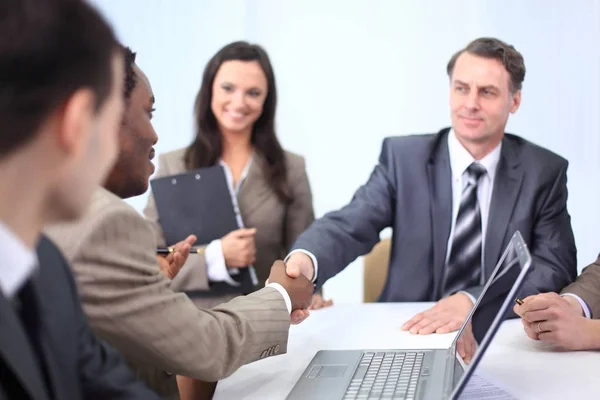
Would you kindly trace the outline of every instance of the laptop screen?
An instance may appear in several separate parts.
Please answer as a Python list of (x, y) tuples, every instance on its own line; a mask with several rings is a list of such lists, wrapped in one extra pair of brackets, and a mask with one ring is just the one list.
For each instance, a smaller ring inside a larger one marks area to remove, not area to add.
[[(513, 236), (494, 269), (466, 320), (455, 339), (450, 350), (454, 353), (456, 362), (454, 372), (454, 392), (456, 396), (464, 386), (466, 381), (481, 358), (491, 339), (499, 327), (507, 312), (512, 306), (531, 263), (531, 256), (521, 235), (517, 230)], [(469, 365), (465, 367), (457, 352), (457, 342), (464, 333), (466, 327), (482, 302), (485, 304), (487, 299), (498, 298), (499, 290), (505, 290), (506, 286), (512, 288), (505, 294), (505, 298), (494, 320), (488, 329)]]

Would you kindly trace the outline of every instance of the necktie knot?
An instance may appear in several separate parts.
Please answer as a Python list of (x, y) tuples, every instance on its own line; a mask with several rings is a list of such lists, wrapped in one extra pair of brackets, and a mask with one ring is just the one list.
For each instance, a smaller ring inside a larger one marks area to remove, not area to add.
[(474, 163), (470, 164), (466, 171), (468, 175), (469, 181), (469, 182), (473, 184), (477, 184), (480, 178), (487, 172), (484, 166), (476, 162), (472, 162)]

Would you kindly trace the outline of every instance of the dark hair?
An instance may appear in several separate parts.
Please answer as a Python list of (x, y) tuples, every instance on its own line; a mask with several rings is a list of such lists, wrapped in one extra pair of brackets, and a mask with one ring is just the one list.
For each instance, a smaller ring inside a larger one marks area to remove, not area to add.
[(252, 130), (251, 141), (256, 151), (267, 161), (267, 180), (274, 191), (282, 201), (289, 202), (291, 198), (287, 183), (285, 154), (276, 136), (275, 129), (275, 119), (277, 95), (274, 73), (268, 55), (262, 47), (242, 41), (238, 41), (227, 45), (214, 55), (205, 68), (203, 75), (202, 83), (195, 102), (195, 114), (197, 134), (194, 140), (187, 150), (185, 156), (185, 163), (188, 169), (193, 169), (216, 165), (222, 153), (222, 136), (215, 117), (211, 109), (212, 93), (212, 86), (218, 70), (223, 63), (230, 60), (257, 61), (260, 65), (267, 79), (268, 91), (263, 107), (263, 112), (254, 125)]
[(136, 74), (134, 70), (134, 66), (136, 58), (136, 53), (132, 51), (129, 47), (121, 46), (124, 56), (125, 73), (124, 90), (124, 97), (127, 102), (131, 97), (132, 93), (135, 88), (137, 81)]
[(522, 88), (522, 82), (524, 81), (526, 70), (523, 57), (513, 46), (495, 38), (478, 38), (470, 43), (463, 49), (454, 54), (447, 65), (447, 73), (451, 78), (456, 61), (460, 55), (466, 52), (481, 57), (491, 59), (495, 59), (501, 62), (510, 75), (510, 87), (513, 94)]
[(96, 94), (96, 111), (101, 107), (109, 95), (112, 84), (112, 60), (118, 49), (113, 31), (97, 11), (82, 0), (1, 0), (0, 5), (0, 128), (0, 156), (6, 155), (33, 139), (41, 123), (58, 107), (76, 91), (84, 87), (90, 88)]

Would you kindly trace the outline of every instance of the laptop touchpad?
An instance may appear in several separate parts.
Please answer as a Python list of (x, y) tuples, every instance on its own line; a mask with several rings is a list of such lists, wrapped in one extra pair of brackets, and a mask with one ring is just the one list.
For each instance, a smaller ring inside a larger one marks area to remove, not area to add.
[(341, 365), (314, 365), (309, 372), (307, 378), (335, 378), (342, 377), (347, 369), (348, 365)]

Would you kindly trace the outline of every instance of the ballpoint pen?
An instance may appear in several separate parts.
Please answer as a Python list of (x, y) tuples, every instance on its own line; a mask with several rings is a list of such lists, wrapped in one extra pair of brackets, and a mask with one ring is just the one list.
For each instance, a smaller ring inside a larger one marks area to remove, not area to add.
[[(160, 255), (167, 255), (174, 252), (176, 250), (172, 247), (169, 247), (165, 248), (157, 248), (156, 253)], [(190, 250), (190, 254), (203, 254), (204, 252), (204, 248), (198, 247), (192, 247)]]
[(523, 300), (518, 297), (515, 300), (515, 301), (518, 305), (522, 305), (524, 304)]

